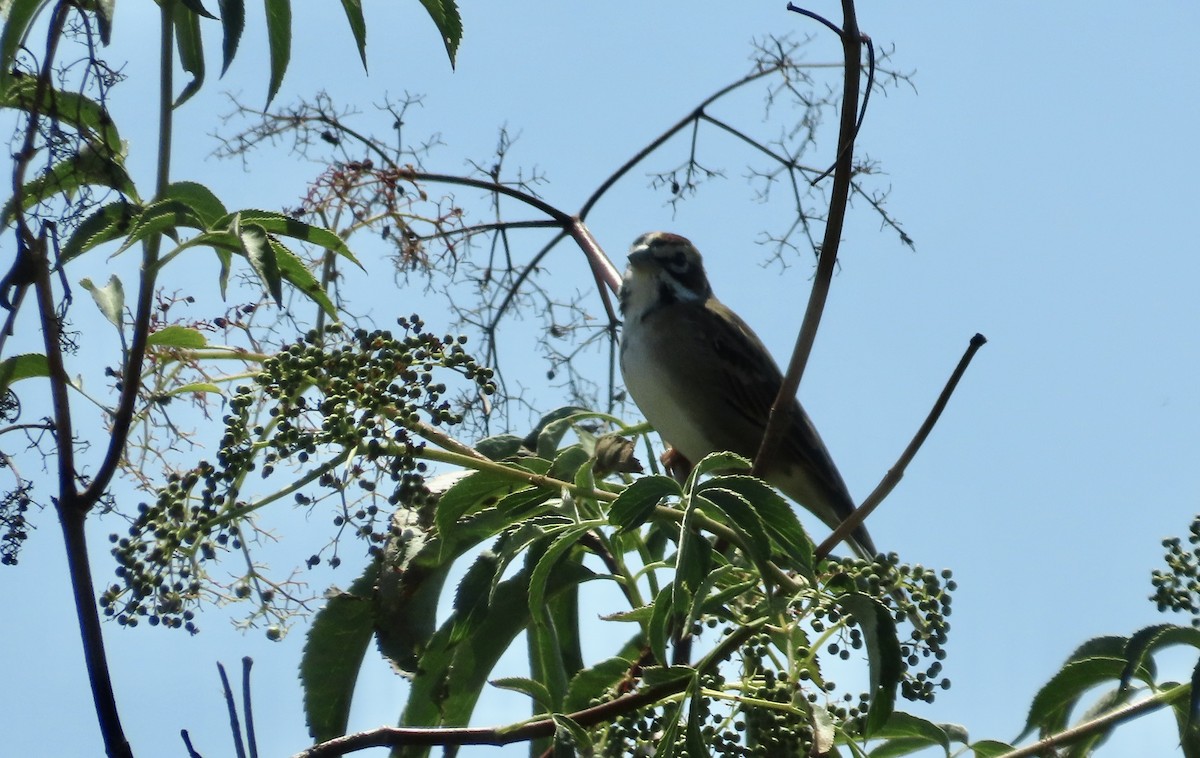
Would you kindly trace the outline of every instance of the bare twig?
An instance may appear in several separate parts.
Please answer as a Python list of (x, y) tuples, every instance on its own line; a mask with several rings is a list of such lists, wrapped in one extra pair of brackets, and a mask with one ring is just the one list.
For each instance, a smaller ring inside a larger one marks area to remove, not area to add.
[[(830, 198), (830, 208), (811, 293), (804, 317), (782, 385), (772, 407), (767, 426), (754, 463), (753, 474), (760, 475), (768, 468), (790, 419), (790, 409), (813, 346), (828, 295), (837, 257), (850, 192), (853, 167), (853, 141), (857, 130), (862, 38), (857, 26), (855, 10), (852, 0), (842, 0), (844, 23), (840, 34), (843, 45), (844, 63), (843, 94), (837, 156)], [(789, 3), (789, 10), (799, 10)]]
[(944, 410), (953, 392), (975, 354), (986, 342), (986, 337), (977, 333), (971, 340), (967, 348), (927, 417), (895, 464), (885, 475), (879, 484), (858, 509), (839, 525), (837, 529), (816, 549), (814, 556), (817, 561), (823, 558), (835, 547), (852, 533), (890, 493), (902, 478), (908, 465), (921, 447)]

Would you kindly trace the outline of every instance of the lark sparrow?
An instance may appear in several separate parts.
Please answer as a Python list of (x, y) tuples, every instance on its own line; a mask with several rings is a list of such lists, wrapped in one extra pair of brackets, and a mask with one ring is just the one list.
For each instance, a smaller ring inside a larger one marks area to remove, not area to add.
[[(693, 464), (713, 451), (731, 451), (752, 459), (757, 453), (772, 404), (783, 381), (780, 370), (750, 326), (714, 297), (699, 252), (687, 238), (666, 232), (651, 232), (638, 237), (631, 247), (619, 297), (624, 323), (620, 348), (621, 371), (629, 394), (665, 441)], [(822, 440), (799, 403), (792, 401), (790, 424), (765, 478), (833, 529), (855, 509), (854, 503)], [(852, 532), (851, 547), (865, 558), (875, 557), (875, 545), (863, 526)]]

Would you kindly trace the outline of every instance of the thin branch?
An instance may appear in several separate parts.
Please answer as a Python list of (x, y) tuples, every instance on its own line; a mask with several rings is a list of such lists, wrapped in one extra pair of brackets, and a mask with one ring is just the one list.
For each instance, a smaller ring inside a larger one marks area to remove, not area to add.
[(222, 664), (218, 661), (217, 665), (224, 695), (237, 758), (247, 758), (235, 700), (226, 672)]
[(1191, 683), (1179, 685), (1169, 690), (1157, 693), (1146, 699), (1109, 712), (1094, 719), (1058, 733), (1027, 746), (999, 755), (998, 758), (1024, 758), (1053, 754), (1053, 748), (1070, 744), (1082, 738), (1103, 732), (1109, 728), (1170, 705), (1176, 701), (1188, 696), (1192, 687)]
[(921, 447), (947, 405), (949, 399), (977, 351), (987, 342), (983, 334), (976, 334), (971, 340), (967, 348), (927, 417), (895, 464), (885, 475), (879, 484), (858, 509), (842, 522), (838, 527), (815, 551), (814, 559), (819, 561), (856, 529), (890, 493), (902, 478), (908, 465)]
[[(329, 758), (374, 747), (399, 746), (503, 745), (551, 737), (557, 729), (553, 718), (539, 718), (518, 725), (468, 728), (420, 728), (386, 727), (332, 739), (296, 754), (295, 758)], [(690, 678), (682, 678), (618, 697), (605, 703), (568, 714), (567, 717), (584, 728), (611, 721), (618, 716), (653, 704), (685, 690), (691, 682)], [(761, 623), (744, 625), (725, 638), (697, 667), (698, 674), (718, 665), (724, 656), (734, 650), (761, 628)]]
[[(772, 408), (764, 435), (754, 462), (753, 473), (760, 476), (767, 468), (790, 421), (790, 407), (793, 402), (816, 336), (835, 269), (853, 173), (853, 142), (857, 124), (862, 40), (858, 29), (853, 0), (843, 0), (844, 28), (841, 34), (845, 62), (837, 159), (830, 199), (830, 206), (811, 294), (788, 368)], [(798, 10), (789, 3), (789, 9)]]

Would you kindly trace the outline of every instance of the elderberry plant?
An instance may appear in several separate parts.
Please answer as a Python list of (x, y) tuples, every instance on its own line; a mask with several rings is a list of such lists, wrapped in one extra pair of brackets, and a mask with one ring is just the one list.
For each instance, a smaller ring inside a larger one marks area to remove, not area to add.
[[(304, 602), (298, 581), (274, 579), (250, 553), (260, 510), (270, 504), (290, 501), (296, 506), (327, 514), (335, 531), (329, 565), (338, 566), (337, 544), (347, 533), (362, 541), (370, 554), (380, 554), (388, 534), (391, 514), (401, 504), (419, 508), (425, 497), (424, 434), (462, 421), (445, 374), (456, 374), (483, 396), (494, 392), (491, 369), (480, 366), (463, 348), (466, 338), (428, 333), (420, 317), (398, 319), (400, 334), (332, 326), (313, 332), (264, 361), (252, 384), (239, 387), (230, 397), (218, 450), (212, 460), (202, 460), (191, 469), (171, 475), (153, 503), (141, 504), (125, 535), (111, 534), (117, 579), (100, 597), (104, 613), (126, 626), (144, 621), (196, 633), (195, 609), (203, 601), (253, 600), (256, 604), (250, 620), (268, 620), (268, 637), (281, 636), (281, 627)], [(220, 581), (209, 568), (220, 556), (240, 552), (246, 565), (228, 581)], [(256, 471), (261, 479), (286, 479), (270, 494), (254, 497), (249, 478)], [(316, 553), (303, 562), (311, 569), (323, 560)]]

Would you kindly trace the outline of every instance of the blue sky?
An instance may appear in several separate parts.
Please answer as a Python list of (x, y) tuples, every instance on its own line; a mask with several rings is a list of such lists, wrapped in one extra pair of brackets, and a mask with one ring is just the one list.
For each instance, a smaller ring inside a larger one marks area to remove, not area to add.
[[(860, 25), (914, 81), (873, 100), (857, 150), (880, 161), (891, 212), (917, 243), (915, 251), (899, 245), (862, 203), (852, 210), (832, 295), (800, 393), (856, 498), (865, 497), (908, 442), (973, 333), (989, 338), (933, 434), (890, 499), (869, 522), (877, 544), (923, 565), (953, 568), (958, 581), (947, 673), (955, 685), (920, 716), (967, 725), (974, 738), (1016, 736), (1034, 692), (1077, 644), (1100, 634), (1125, 634), (1164, 619), (1146, 599), (1164, 536), (1184, 534), (1197, 508), (1200, 411), (1199, 261), (1194, 233), (1200, 89), (1190, 51), (1200, 5), (1157, 1), (1137, 8), (1080, 2), (956, 3), (862, 3)], [(623, 2), (463, 4), (465, 32), (456, 71), (450, 71), (432, 26), (417, 3), (367, 3), (369, 76), (363, 74), (336, 5), (322, 16), (297, 3), (293, 63), (276, 104), (323, 90), (366, 111), (386, 93), (425, 93), (407, 127), (415, 134), (439, 132), (444, 143), (426, 165), (449, 174), (489, 155), (501, 124), (521, 134), (511, 160), (546, 173), (545, 198), (570, 211), (612, 170), (707, 95), (746, 70), (751, 37), (812, 33), (811, 60), (835, 60), (838, 46), (814, 25), (772, 3)], [(231, 629), (216, 611), (196, 639), (160, 630), (105, 627), (117, 689), (134, 749), (141, 755), (181, 753), (178, 728), (192, 729), (205, 756), (229, 753), (215, 662), (254, 656), (261, 755), (291, 754), (307, 742), (294, 675), (304, 629), (277, 644)], [(747, 155), (711, 132), (703, 145), (728, 174), (673, 213), (638, 170), (589, 219), (592, 230), (619, 265), (630, 240), (660, 227), (690, 236), (705, 254), (717, 294), (750, 322), (782, 361), (799, 324), (812, 270), (802, 258), (781, 270), (754, 241), (787, 208), (755, 205), (744, 177)], [(13, 754), (94, 755), (98, 744), (55, 524), (45, 511), (18, 567), (0, 570), (6, 676), (0, 708)], [(260, 152), (247, 169), (208, 157), (227, 88), (258, 104), (265, 94), (261, 23), (252, 7), (242, 55), (223, 82), (214, 81), (180, 112), (174, 176), (205, 182), (232, 206), (292, 206), (319, 168), (279, 152)], [(150, 108), (156, 15), (147, 5), (120, 4), (112, 60), (126, 59), (130, 81), (115, 92), (116, 120), (133, 146), (133, 171), (149, 187)], [(404, 688), (382, 665), (364, 671), (354, 728), (394, 722)], [(1123, 729), (1100, 755), (1176, 755), (1174, 724), (1162, 713)], [(391, 279), (380, 251), (359, 250), (372, 274), (381, 322), (390, 320)], [(771, 135), (757, 100), (743, 99), (722, 114)], [(93, 534), (98, 582), (112, 574), (103, 545), (112, 524), (97, 524)], [(500, 710), (503, 698), (487, 698), (477, 720), (484, 725), (520, 718)], [(1196, 656), (1168, 656), (1162, 679), (1188, 677)], [(209, 287), (216, 268), (203, 263), (177, 285)], [(654, 165), (666, 168), (684, 159), (687, 144), (677, 140)], [(91, 276), (137, 264), (96, 258)], [(582, 270), (565, 247), (551, 265)], [(349, 584), (356, 567), (332, 579)], [(396, 313), (412, 310), (406, 293)]]

